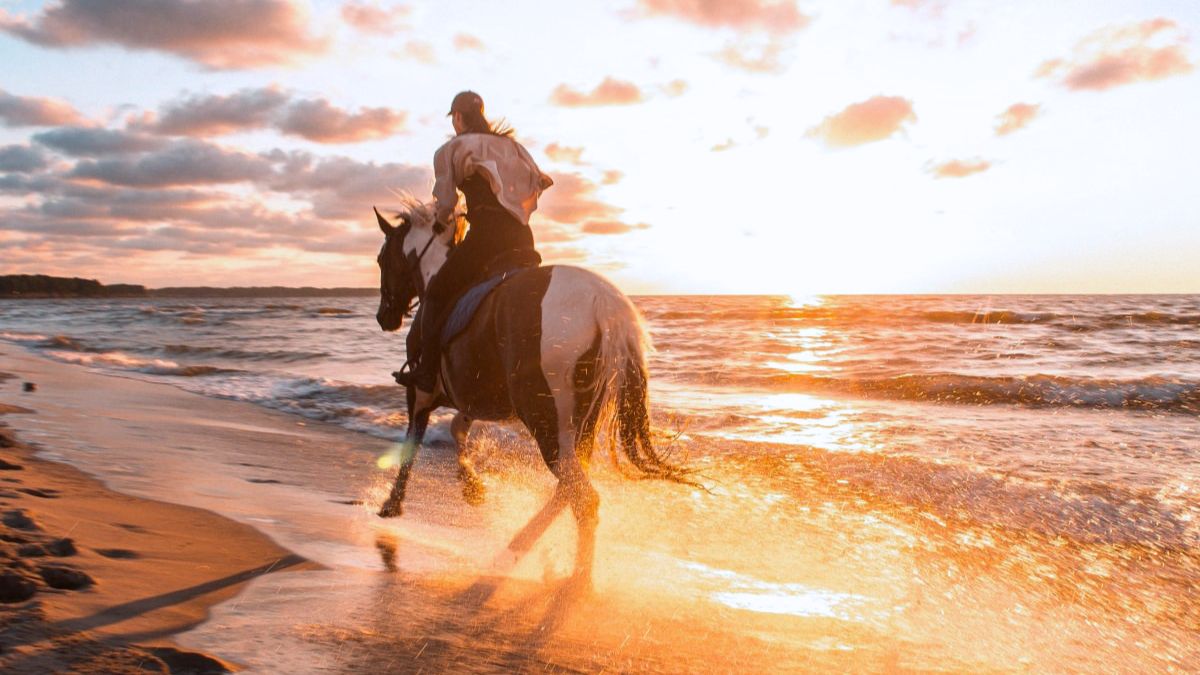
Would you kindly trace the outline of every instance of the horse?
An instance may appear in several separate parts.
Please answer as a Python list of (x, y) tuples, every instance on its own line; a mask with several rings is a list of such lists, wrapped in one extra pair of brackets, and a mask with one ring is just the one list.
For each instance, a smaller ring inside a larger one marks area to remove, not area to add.
[[(554, 265), (529, 268), (506, 279), (483, 300), (468, 325), (443, 348), (437, 387), (431, 395), (407, 387), (408, 427), (394, 484), (378, 515), (382, 517), (401, 516), (407, 482), (433, 410), (443, 406), (456, 409), (450, 431), (458, 447), (459, 476), (467, 502), (478, 504), (485, 493), (466, 448), (466, 436), (473, 421), (522, 421), (536, 442), (545, 463), (558, 481), (553, 495), (539, 516), (542, 530), (569, 503), (578, 531), (574, 578), (590, 584), (600, 498), (586, 474), (598, 435), (607, 438), (614, 463), (620, 462), (612, 445), (617, 442), (639, 475), (693, 485), (686, 471), (658, 453), (652, 443), (649, 423), (646, 355), (650, 343), (638, 312), (627, 296), (598, 274), (573, 266)], [(376, 318), (382, 331), (397, 331), (458, 240), (463, 227), (435, 228), (432, 203), (409, 202), (398, 215), (398, 226), (374, 210), (385, 239), (377, 259), (380, 269), (380, 303)], [(513, 553), (522, 554), (539, 535), (528, 528), (508, 546)], [(416, 331), (409, 329), (408, 352), (413, 353)]]

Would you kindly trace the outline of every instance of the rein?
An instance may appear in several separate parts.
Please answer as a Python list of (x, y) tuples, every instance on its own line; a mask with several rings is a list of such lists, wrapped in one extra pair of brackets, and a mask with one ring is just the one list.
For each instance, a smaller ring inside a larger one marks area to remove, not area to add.
[[(410, 271), (417, 293), (406, 308), (404, 313), (407, 315), (413, 311), (420, 303), (425, 290), (425, 283), (421, 273), (420, 264), (423, 258), (440, 233), (435, 231), (427, 242), (421, 252), (411, 259), (410, 264)], [(455, 244), (452, 238), (449, 246), (450, 250), (454, 250)]]

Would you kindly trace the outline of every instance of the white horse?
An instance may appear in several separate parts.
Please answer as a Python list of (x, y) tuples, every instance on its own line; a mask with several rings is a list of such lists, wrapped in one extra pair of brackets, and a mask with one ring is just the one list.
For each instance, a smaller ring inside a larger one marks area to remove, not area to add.
[[(603, 277), (578, 267), (548, 266), (526, 270), (504, 281), (482, 302), (468, 326), (443, 349), (437, 388), (430, 397), (410, 387), (407, 392), (409, 426), (394, 487), (378, 514), (383, 517), (399, 516), (411, 468), (433, 410), (443, 405), (458, 410), (450, 428), (457, 443), (465, 498), (476, 504), (483, 498), (483, 486), (466, 451), (466, 435), (473, 420), (521, 420), (535, 439), (546, 464), (560, 482), (550, 502), (536, 520), (509, 545), (516, 554), (523, 553), (565, 505), (571, 505), (579, 530), (575, 577), (590, 583), (599, 499), (585, 472), (598, 434), (621, 446), (625, 456), (643, 475), (692, 484), (686, 473), (657, 454), (651, 444), (645, 355), (649, 344), (638, 312), (627, 297)], [(411, 204), (400, 215), (396, 226), (375, 211), (385, 240), (378, 258), (381, 271), (381, 301), (376, 320), (384, 331), (395, 331), (454, 247), (458, 231), (435, 232), (432, 204)], [(415, 336), (411, 330), (408, 339), (411, 354)]]

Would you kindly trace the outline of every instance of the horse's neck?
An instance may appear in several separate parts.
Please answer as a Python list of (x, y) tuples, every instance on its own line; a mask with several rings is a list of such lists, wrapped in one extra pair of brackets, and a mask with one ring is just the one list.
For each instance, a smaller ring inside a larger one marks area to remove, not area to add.
[(425, 288), (427, 288), (432, 278), (441, 268), (444, 264), (447, 258), (450, 248), (442, 246), (440, 242), (435, 242), (429, 249), (426, 255), (422, 257), (420, 265), (422, 278), (424, 282)]

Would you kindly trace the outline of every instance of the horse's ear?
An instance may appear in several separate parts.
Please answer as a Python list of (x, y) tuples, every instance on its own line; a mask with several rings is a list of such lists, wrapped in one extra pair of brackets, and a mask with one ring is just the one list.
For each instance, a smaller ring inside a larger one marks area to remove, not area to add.
[(378, 224), (382, 232), (386, 235), (390, 235), (396, 228), (387, 221), (380, 213), (377, 208), (373, 207), (373, 210), (376, 216)]

